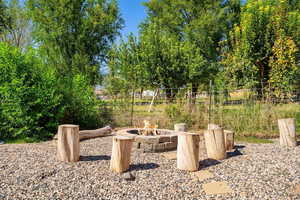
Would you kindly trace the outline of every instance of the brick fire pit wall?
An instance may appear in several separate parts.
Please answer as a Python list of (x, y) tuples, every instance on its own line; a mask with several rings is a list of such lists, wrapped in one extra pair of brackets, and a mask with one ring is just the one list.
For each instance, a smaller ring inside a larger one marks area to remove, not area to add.
[(175, 131), (164, 129), (156, 129), (159, 134), (159, 135), (152, 136), (148, 136), (138, 135), (139, 130), (142, 130), (138, 128), (134, 128), (132, 129), (125, 129), (117, 131), (116, 134), (119, 135), (134, 137), (135, 145), (134, 145), (137, 149), (141, 149), (144, 153), (151, 152), (162, 152), (167, 151), (176, 150), (177, 146), (177, 132)]

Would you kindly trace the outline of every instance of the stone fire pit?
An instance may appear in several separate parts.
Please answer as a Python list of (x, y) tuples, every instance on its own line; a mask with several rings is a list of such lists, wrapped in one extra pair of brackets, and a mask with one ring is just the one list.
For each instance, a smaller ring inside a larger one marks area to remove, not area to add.
[(123, 129), (116, 132), (117, 135), (120, 135), (134, 137), (134, 141), (136, 142), (136, 148), (139, 149), (143, 150), (143, 152), (162, 152), (167, 151), (176, 150), (177, 146), (177, 136), (178, 132), (170, 130), (164, 129), (156, 129), (158, 135), (150, 136), (139, 135), (140, 130), (143, 130), (140, 128), (131, 128), (129, 129)]

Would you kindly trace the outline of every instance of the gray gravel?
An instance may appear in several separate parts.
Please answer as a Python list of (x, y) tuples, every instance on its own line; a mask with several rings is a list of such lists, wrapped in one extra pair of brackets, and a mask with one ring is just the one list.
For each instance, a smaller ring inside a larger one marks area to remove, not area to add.
[[(13, 145), (5, 144), (0, 146), (0, 199), (115, 199), (140, 199), (256, 199), (300, 199), (299, 195), (293, 194), (291, 188), (300, 182), (300, 146), (292, 149), (281, 149), (278, 144), (239, 144), (241, 155), (237, 151), (229, 158), (217, 164), (209, 161), (201, 161), (202, 167), (213, 173), (215, 177), (201, 182), (195, 179), (192, 173), (176, 170), (176, 160), (167, 160), (159, 153), (142, 153), (138, 151), (133, 151), (130, 172), (135, 179), (130, 181), (126, 180), (127, 175), (120, 175), (109, 171), (109, 166), (111, 150), (111, 137), (105, 137), (81, 142), (81, 161), (73, 164), (61, 163), (56, 160), (56, 148), (53, 142), (48, 142), (36, 144), (29, 144)], [(226, 181), (235, 193), (223, 195), (205, 195), (201, 184), (213, 181)]]

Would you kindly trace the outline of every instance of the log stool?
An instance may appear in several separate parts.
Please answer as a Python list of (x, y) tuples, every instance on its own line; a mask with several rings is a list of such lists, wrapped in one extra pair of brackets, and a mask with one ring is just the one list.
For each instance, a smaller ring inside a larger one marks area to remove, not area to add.
[(57, 152), (57, 156), (58, 160), (66, 162), (75, 162), (79, 161), (80, 153), (79, 133), (79, 126), (77, 125), (60, 125), (58, 128), (58, 135)]
[(222, 128), (213, 128), (215, 129), (210, 129), (205, 131), (204, 134), (207, 153), (208, 158), (217, 160), (221, 160), (226, 158), (226, 152), (225, 143), (224, 132)]
[(286, 147), (294, 147), (297, 145), (296, 138), (296, 126), (295, 119), (293, 118), (288, 118), (286, 119), (279, 119), (278, 121), (278, 125), (280, 133), (280, 145)]
[(174, 126), (174, 130), (177, 131), (182, 132), (186, 132), (187, 128), (186, 129), (186, 124), (184, 123), (178, 123), (180, 124), (175, 124)]
[(120, 136), (116, 136), (114, 137), (113, 138), (112, 154), (111, 158), (110, 169), (113, 171), (120, 173), (127, 171), (129, 168), (130, 162), (131, 152), (133, 141), (134, 140), (132, 137)]
[(232, 151), (230, 150), (234, 149), (234, 132), (229, 130), (224, 130), (224, 135), (225, 145), (226, 151)]
[(219, 125), (210, 123), (209, 125), (208, 123), (208, 130), (213, 129), (221, 128)]
[(177, 156), (177, 168), (182, 170), (193, 171), (197, 171), (199, 167), (199, 142), (200, 138), (198, 134), (190, 133), (179, 133), (178, 136)]

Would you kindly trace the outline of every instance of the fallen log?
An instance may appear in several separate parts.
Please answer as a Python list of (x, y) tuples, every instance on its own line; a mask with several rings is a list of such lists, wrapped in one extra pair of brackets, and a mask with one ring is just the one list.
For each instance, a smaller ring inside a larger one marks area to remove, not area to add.
[(100, 137), (111, 135), (109, 134), (112, 132), (112, 128), (109, 126), (104, 127), (99, 129), (93, 130), (85, 130), (79, 131), (79, 136), (80, 140), (90, 139)]
[[(104, 127), (99, 129), (93, 130), (85, 130), (79, 131), (79, 138), (80, 142), (82, 140), (95, 138), (99, 137), (110, 136), (112, 131), (112, 128), (109, 126)], [(56, 134), (53, 139), (56, 140), (58, 139), (58, 135)]]

